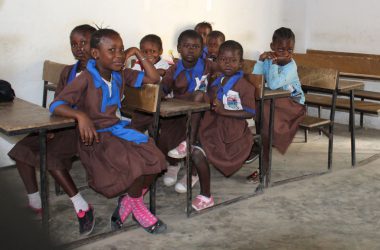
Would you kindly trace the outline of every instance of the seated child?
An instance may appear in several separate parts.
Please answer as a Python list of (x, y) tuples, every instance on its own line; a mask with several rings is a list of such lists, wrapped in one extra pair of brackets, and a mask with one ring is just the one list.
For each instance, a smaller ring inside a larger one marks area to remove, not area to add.
[[(154, 66), (156, 68), (162, 78), (164, 76), (166, 71), (169, 67), (170, 66), (168, 62), (162, 58), (161, 57), (161, 56), (163, 52), (163, 48), (161, 39), (158, 35), (150, 34), (143, 37), (140, 42), (140, 50), (146, 57)], [(141, 67), (141, 62), (137, 60), (135, 64), (132, 68), (132, 69), (141, 71), (145, 70)]]
[[(50, 106), (50, 111), (55, 114), (73, 118), (78, 121), (78, 128), (80, 135), (78, 142), (78, 149), (81, 160), (88, 174), (88, 183), (91, 188), (108, 198), (119, 196), (117, 207), (111, 217), (111, 229), (119, 229), (131, 213), (140, 226), (149, 233), (160, 233), (166, 230), (166, 225), (149, 211), (143, 201), (143, 195), (156, 176), (166, 169), (165, 158), (151, 138), (128, 127), (129, 122), (120, 120), (116, 115), (116, 111), (121, 106), (120, 101), (125, 85), (139, 87), (145, 83), (157, 83), (159, 79), (159, 74), (153, 66), (137, 48), (130, 48), (124, 52), (123, 42), (120, 36), (116, 31), (109, 29), (100, 29), (91, 36), (91, 58), (88, 62), (86, 70), (61, 92)], [(128, 69), (120, 70), (124, 67), (125, 58), (135, 55), (141, 62), (146, 72), (141, 72)], [(74, 104), (76, 108), (72, 108)]]
[(211, 31), (207, 36), (207, 50), (208, 48), (207, 59), (208, 59), (212, 61), (215, 61), (218, 55), (220, 45), (224, 42), (225, 42), (225, 36), (222, 32), (218, 31)]
[(208, 22), (201, 22), (197, 24), (194, 29), (202, 38), (203, 42), (202, 53), (201, 57), (202, 59), (206, 59), (207, 57), (208, 49), (206, 45), (207, 43), (207, 36), (212, 30), (212, 25)]
[[(186, 30), (181, 33), (178, 39), (177, 49), (182, 58), (177, 63), (169, 68), (166, 73), (161, 82), (166, 93), (173, 91), (173, 98), (201, 102), (209, 102), (206, 93), (208, 86), (208, 78), (216, 71), (217, 65), (209, 60), (205, 60), (200, 57), (203, 41), (201, 36), (195, 30)], [(186, 117), (182, 116), (168, 119), (161, 119), (160, 132), (160, 138), (158, 145), (162, 152), (169, 156), (168, 160), (170, 164), (168, 171), (164, 177), (164, 181), (165, 185), (170, 186), (176, 183), (180, 165), (175, 166), (175, 159), (180, 159), (186, 157), (186, 143), (185, 139), (186, 123)], [(193, 142), (196, 137), (199, 121), (201, 117), (201, 113), (196, 113), (192, 115), (192, 128), (191, 141)], [(187, 191), (186, 181), (187, 177), (185, 176), (174, 186), (177, 192), (183, 193)], [(193, 179), (193, 186), (199, 180), (194, 174)]]
[[(167, 61), (160, 57), (162, 56), (163, 50), (162, 42), (160, 37), (154, 34), (150, 34), (143, 37), (140, 42), (140, 50), (146, 57), (154, 66), (160, 74), (161, 78), (165, 75), (166, 71), (170, 66)], [(131, 127), (141, 132), (145, 132), (147, 129), (152, 133), (152, 127), (151, 127), (153, 119), (152, 115), (137, 111), (133, 112)], [(145, 71), (141, 66), (142, 63), (138, 60), (132, 68), (132, 69), (141, 71)], [(170, 98), (170, 92), (169, 95)]]
[(197, 170), (200, 182), (200, 194), (192, 202), (192, 207), (198, 211), (213, 206), (214, 202), (210, 189), (210, 169), (209, 164), (211, 164), (221, 172), (224, 176), (230, 176), (242, 167), (244, 162), (249, 154), (253, 144), (253, 137), (248, 126), (246, 119), (252, 118), (255, 114), (255, 89), (253, 85), (244, 78), (244, 74), (242, 70), (243, 56), (243, 48), (238, 42), (230, 40), (223, 43), (220, 47), (217, 62), (223, 74), (212, 83), (208, 93), (212, 103), (212, 110), (205, 113), (199, 127), (199, 136), (200, 146), (195, 146), (192, 153), (193, 164)]
[[(297, 66), (295, 62), (292, 58), (295, 42), (295, 36), (291, 29), (282, 27), (278, 29), (274, 32), (270, 46), (271, 50), (260, 55), (259, 61), (255, 64), (253, 74), (260, 74), (264, 75), (267, 87), (274, 90), (277, 89), (287, 90), (291, 93), (291, 97), (279, 98), (275, 100), (275, 105), (273, 139), (273, 146), (276, 147), (281, 154), (285, 154), (295, 135), (298, 129), (298, 125), (303, 119), (306, 113), (304, 104), (305, 98), (297, 72)], [(268, 143), (269, 121), (269, 114), (270, 106), (269, 102), (264, 102), (263, 121), (263, 127), (261, 132), (263, 143), (263, 161), (265, 174), (267, 170), (269, 161), (269, 147)], [(256, 171), (246, 178), (254, 183), (258, 176)]]
[[(63, 189), (70, 198), (73, 203), (79, 223), (79, 230), (80, 234), (90, 234), (94, 226), (95, 221), (94, 216), (94, 210), (81, 195), (71, 177), (69, 172), (72, 164), (72, 158), (77, 155), (77, 149), (76, 144), (77, 138), (76, 129), (65, 129), (63, 130), (58, 130), (48, 134), (47, 145), (47, 169), (56, 181)], [(35, 167), (39, 166), (39, 139), (37, 134), (31, 134), (18, 142), (8, 154), (13, 159), (16, 161), (16, 166), (27, 190), (29, 202), (29, 207), (34, 211), (38, 213), (42, 212), (41, 200), (36, 179)], [(78, 60), (76, 64), (64, 68), (61, 74), (60, 79), (55, 92), (55, 97), (68, 85), (85, 69), (87, 62), (90, 58), (90, 43), (91, 35), (96, 29), (89, 25), (81, 25), (74, 28), (71, 32), (70, 37), (71, 51), (76, 60)]]

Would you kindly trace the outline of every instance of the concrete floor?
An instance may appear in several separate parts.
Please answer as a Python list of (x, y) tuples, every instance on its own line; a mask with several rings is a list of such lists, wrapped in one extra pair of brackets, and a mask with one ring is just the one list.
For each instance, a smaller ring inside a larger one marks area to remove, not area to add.
[[(333, 171), (327, 174), (286, 184), (271, 187), (262, 194), (224, 207), (220, 207), (187, 219), (185, 213), (185, 195), (176, 194), (173, 187), (168, 188), (162, 184), (162, 180), (158, 180), (157, 199), (157, 214), (168, 226), (167, 233), (160, 235), (150, 235), (136, 226), (129, 227), (116, 235), (81, 246), (77, 249), (239, 249), (380, 249), (380, 170), (378, 166), (380, 162), (380, 136), (378, 130), (364, 129), (357, 129), (357, 168), (351, 168), (350, 145), (350, 135), (347, 130), (347, 126), (337, 125), (334, 140)], [(300, 175), (325, 171), (327, 163), (327, 138), (314, 132), (309, 133), (309, 143), (303, 143), (303, 133), (299, 132), (285, 156), (280, 155), (274, 149), (272, 178), (274, 182)], [(50, 228), (52, 236), (57, 243), (64, 244), (78, 240), (85, 242), (84, 238), (79, 237), (76, 218), (71, 203), (65, 195), (56, 197), (53, 192), (50, 193), (51, 215)], [(212, 171), (212, 191), (217, 203), (239, 195), (252, 193), (256, 185), (245, 183), (245, 176), (258, 166), (256, 162), (244, 167), (231, 178), (225, 178), (216, 171)], [(109, 231), (109, 217), (115, 206), (117, 200), (108, 200), (88, 189), (81, 192), (87, 200), (94, 205), (96, 212), (96, 223), (93, 236)], [(83, 171), (78, 161), (72, 172), (78, 185), (86, 183)], [(25, 193), (14, 168), (2, 171), (13, 178), (20, 193)], [(200, 186), (196, 186), (193, 195), (198, 194)], [(128, 225), (135, 224), (130, 221)]]

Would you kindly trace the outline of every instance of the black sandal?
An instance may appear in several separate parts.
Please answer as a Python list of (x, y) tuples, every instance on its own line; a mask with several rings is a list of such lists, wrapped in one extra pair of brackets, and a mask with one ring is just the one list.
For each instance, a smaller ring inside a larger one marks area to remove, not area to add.
[(167, 230), (167, 226), (164, 222), (157, 218), (157, 222), (154, 224), (148, 227), (143, 227), (137, 220), (133, 215), (132, 217), (134, 221), (136, 221), (143, 229), (149, 233), (154, 234), (158, 234), (162, 233)]
[(123, 224), (123, 223), (120, 216), (119, 211), (121, 202), (124, 197), (125, 196), (120, 196), (118, 200), (118, 204), (113, 213), (111, 216), (110, 220), (111, 230), (118, 230), (122, 228)]

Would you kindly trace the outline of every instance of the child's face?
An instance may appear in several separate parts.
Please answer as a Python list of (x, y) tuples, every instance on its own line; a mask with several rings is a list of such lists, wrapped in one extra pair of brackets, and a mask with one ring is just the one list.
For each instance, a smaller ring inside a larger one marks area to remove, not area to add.
[(190, 38), (186, 38), (178, 45), (177, 49), (181, 56), (182, 60), (183, 60), (188, 63), (192, 63), (196, 62), (201, 55), (202, 48), (201, 47), (201, 43), (199, 39)]
[(221, 39), (219, 38), (208, 38), (207, 41), (208, 54), (208, 58), (215, 60), (217, 58), (219, 50), (220, 45), (223, 43)]
[(102, 37), (98, 46), (98, 48), (92, 48), (91, 52), (96, 61), (96, 65), (102, 76), (102, 73), (109, 73), (112, 71), (120, 71), (124, 65), (125, 57), (123, 42), (120, 36), (115, 35), (110, 37)]
[(152, 64), (154, 64), (158, 62), (162, 53), (162, 49), (159, 48), (159, 45), (156, 45), (158, 44), (147, 41), (143, 43), (142, 42), (140, 49), (141, 51)]
[(271, 48), (275, 54), (277, 58), (277, 64), (280, 65), (284, 65), (288, 64), (291, 60), (293, 55), (294, 45), (294, 40), (290, 39), (281, 39), (283, 40), (279, 40), (273, 43), (271, 43)]
[(75, 59), (85, 63), (91, 58), (90, 47), (90, 43), (91, 35), (89, 32), (83, 33), (79, 32), (75, 32), (71, 34), (70, 39), (71, 50), (73, 55)]
[(211, 31), (207, 26), (202, 26), (198, 27), (195, 31), (200, 35), (201, 35), (201, 36), (203, 40), (203, 44), (206, 44), (207, 36)]
[(241, 56), (238, 50), (226, 49), (224, 49), (219, 55), (217, 59), (217, 62), (222, 72), (225, 76), (231, 76), (233, 75), (242, 68), (242, 65)]

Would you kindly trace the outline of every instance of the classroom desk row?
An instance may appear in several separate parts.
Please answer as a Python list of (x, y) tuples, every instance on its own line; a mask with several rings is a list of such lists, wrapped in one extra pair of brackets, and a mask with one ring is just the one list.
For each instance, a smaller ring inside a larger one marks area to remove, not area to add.
[[(5, 103), (0, 103), (0, 131), (5, 134), (10, 136), (15, 135), (32, 133), (34, 132), (39, 133), (40, 141), (40, 155), (41, 159), (40, 164), (41, 178), (40, 176), (41, 186), (41, 195), (43, 207), (43, 211), (42, 220), (44, 228), (48, 231), (49, 207), (48, 200), (46, 166), (46, 131), (62, 128), (67, 128), (75, 126), (75, 121), (72, 119), (51, 115), (48, 110), (32, 103), (16, 98), (13, 102)], [(190, 145), (191, 121), (191, 115), (196, 112), (203, 112), (209, 110), (210, 106), (209, 104), (182, 101), (174, 100), (161, 102), (160, 113), (160, 117), (169, 117), (181, 115), (186, 115), (187, 119), (186, 139), (189, 146)], [(270, 101), (269, 145), (271, 145), (273, 137), (274, 111), (275, 107), (274, 103), (275, 99), (289, 96), (289, 92), (280, 90), (264, 90), (264, 99)], [(191, 179), (188, 177), (187, 204), (187, 214), (188, 216), (192, 213), (191, 200), (192, 200)], [(265, 186), (269, 186), (271, 181), (272, 147), (268, 148), (270, 153), (269, 170), (264, 179)], [(348, 90), (352, 91), (352, 96), (354, 89), (361, 86), (351, 84), (347, 82), (342, 84), (340, 88), (341, 91)], [(190, 150), (188, 146), (188, 155), (185, 160), (187, 169), (187, 175), (191, 177)], [(355, 147), (354, 137), (351, 137), (351, 144)], [(354, 133), (354, 129), (351, 129), (351, 133)], [(353, 120), (351, 126), (355, 125)], [(354, 106), (352, 106), (353, 111), (354, 113)], [(353, 149), (353, 154), (356, 152)]]

